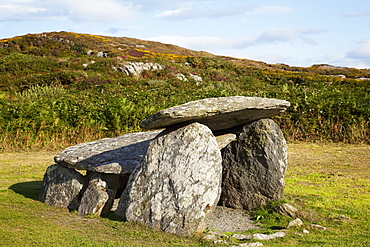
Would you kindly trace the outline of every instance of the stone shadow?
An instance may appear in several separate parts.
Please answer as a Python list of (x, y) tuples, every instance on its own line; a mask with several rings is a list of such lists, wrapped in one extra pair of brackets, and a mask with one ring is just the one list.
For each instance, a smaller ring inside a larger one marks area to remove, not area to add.
[(14, 191), (15, 192), (33, 200), (41, 201), (39, 199), (39, 194), (42, 186), (42, 182), (41, 180), (39, 181), (33, 181), (17, 183), (10, 186), (9, 189)]

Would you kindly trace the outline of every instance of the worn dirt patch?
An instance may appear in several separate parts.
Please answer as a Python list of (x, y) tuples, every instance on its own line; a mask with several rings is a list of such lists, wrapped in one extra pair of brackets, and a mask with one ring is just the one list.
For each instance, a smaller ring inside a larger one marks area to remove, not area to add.
[(235, 209), (219, 206), (217, 206), (212, 214), (208, 220), (207, 228), (210, 230), (214, 230), (224, 232), (242, 232), (253, 229), (259, 229), (259, 227), (255, 225), (250, 216), (248, 211), (240, 209)]

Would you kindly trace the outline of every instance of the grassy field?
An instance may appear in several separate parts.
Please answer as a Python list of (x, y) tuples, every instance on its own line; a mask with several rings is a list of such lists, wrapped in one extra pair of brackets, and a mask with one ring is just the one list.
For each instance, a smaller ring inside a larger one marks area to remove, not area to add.
[[(286, 202), (293, 205), (302, 211), (301, 218), (304, 223), (303, 227), (286, 230), (287, 236), (283, 238), (263, 242), (264, 246), (370, 246), (370, 145), (364, 145), (293, 143), (289, 145), (290, 159), (286, 179)], [(118, 221), (111, 215), (104, 218), (83, 217), (60, 208), (51, 207), (38, 201), (38, 194), (41, 187), (42, 178), (46, 168), (53, 163), (53, 157), (59, 151), (40, 151), (36, 152), (24, 152), (0, 153), (0, 246), (214, 246), (211, 242), (201, 240), (201, 236), (185, 238), (153, 231), (131, 223)], [(264, 227), (260, 232), (272, 233), (276, 229), (283, 228), (290, 219), (278, 217), (274, 214), (264, 215), (259, 223)], [(312, 223), (328, 227), (326, 231), (311, 228)], [(299, 234), (304, 229), (308, 230), (310, 234)], [(230, 245), (239, 243), (235, 240)], [(347, 216), (340, 219), (339, 215)]]

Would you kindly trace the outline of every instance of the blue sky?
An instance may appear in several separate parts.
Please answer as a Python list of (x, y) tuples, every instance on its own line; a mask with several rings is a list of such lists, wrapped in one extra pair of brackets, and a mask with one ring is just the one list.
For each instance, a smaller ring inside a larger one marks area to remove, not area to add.
[(254, 0), (201, 0), (195, 1), (177, 0), (32, 0), (0, 0), (0, 38), (8, 38), (29, 33), (39, 33), (53, 31), (65, 31), (152, 40), (178, 45), (189, 49), (206, 51), (215, 54), (250, 59), (271, 63), (283, 63), (293, 66), (310, 66), (314, 64), (329, 64), (339, 66), (362, 68), (370, 68), (370, 5), (369, 0)]

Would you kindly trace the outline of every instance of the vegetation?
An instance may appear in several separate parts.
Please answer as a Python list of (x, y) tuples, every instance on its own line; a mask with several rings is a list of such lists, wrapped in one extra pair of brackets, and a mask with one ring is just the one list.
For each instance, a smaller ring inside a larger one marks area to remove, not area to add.
[[(270, 207), (256, 211), (255, 216), (262, 229), (245, 232), (241, 234), (263, 233), (268, 234), (278, 231), (286, 231), (286, 237), (267, 241), (263, 241), (264, 246), (318, 246), (322, 247), (329, 246), (361, 246), (365, 247), (369, 246), (370, 220), (370, 195), (369, 191), (370, 183), (370, 168), (368, 164), (370, 157), (370, 145), (332, 144), (317, 144), (297, 143), (289, 145), (290, 154), (288, 171), (286, 176), (285, 201), (302, 211), (300, 218), (305, 224), (301, 227), (284, 229), (291, 218), (283, 217), (272, 212)], [(79, 216), (76, 212), (69, 212), (65, 209), (49, 206), (37, 200), (41, 186), (43, 174), (48, 166), (53, 163), (54, 151), (39, 151), (35, 152), (12, 152), (0, 155), (0, 225), (1, 246), (214, 246), (211, 241), (201, 240), (201, 236), (183, 237), (157, 232), (144, 227), (127, 222), (117, 221), (113, 214), (103, 218), (96, 218)], [(311, 227), (312, 223), (321, 225), (329, 229), (324, 231)], [(226, 239), (232, 243), (223, 246), (235, 245), (245, 241)], [(303, 229), (309, 230), (310, 234), (303, 234)]]
[[(369, 70), (361, 70), (320, 65), (307, 68), (297, 68), (284, 65), (269, 65), (259, 62), (221, 57), (203, 52), (190, 51), (179, 47), (153, 42), (124, 38), (118, 38), (61, 32), (22, 36), (0, 41), (0, 145), (0, 150), (11, 150), (49, 148), (58, 149), (78, 143), (140, 130), (139, 122), (155, 112), (164, 108), (202, 98), (237, 95), (267, 97), (272, 97), (291, 101), (291, 106), (287, 112), (275, 118), (289, 141), (325, 141), (351, 143), (369, 143), (369, 111), (370, 107), (369, 80), (360, 80), (355, 78), (369, 76)], [(112, 67), (120, 67), (131, 61), (154, 62), (160, 64), (164, 69), (153, 71), (145, 71), (139, 76), (129, 76), (125, 73), (116, 71)], [(203, 82), (197, 84), (188, 74), (201, 76)], [(329, 72), (346, 74), (348, 78), (328, 76)], [(189, 81), (178, 80), (176, 74), (184, 74)], [(98, 52), (105, 52), (103, 56), (97, 57)]]
[[(176, 46), (134, 39), (109, 37), (62, 32), (20, 36), (0, 41), (0, 221), (0, 233), (1, 245), (12, 246), (213, 246), (210, 242), (203, 240), (199, 236), (185, 238), (153, 231), (128, 222), (117, 221), (113, 215), (102, 218), (83, 217), (60, 208), (50, 207), (37, 200), (42, 178), (47, 166), (52, 164), (55, 151), (79, 143), (140, 130), (139, 122), (159, 110), (193, 100), (204, 98), (237, 95), (279, 98), (290, 101), (292, 106), (284, 114), (273, 118), (281, 127), (289, 143), (290, 160), (286, 178), (286, 202), (302, 210), (303, 227), (287, 230), (287, 237), (264, 242), (264, 246), (369, 246), (370, 223), (370, 193), (369, 140), (370, 105), (369, 86), (370, 71), (324, 65), (317, 65), (307, 68), (290, 67), (282, 64), (272, 65), (250, 60), (216, 56), (205, 52), (190, 51)], [(283, 229), (291, 218), (280, 216), (273, 212), (274, 205), (254, 211), (256, 221), (262, 226), (261, 233), (271, 233)], [(161, 64), (163, 70), (145, 71), (139, 76), (129, 76), (115, 68), (122, 67), (129, 62), (149, 62)], [(325, 232), (311, 227), (312, 222), (329, 228)], [(188, 75), (199, 75), (202, 79), (202, 83), (197, 82)], [(336, 142), (336, 144), (311, 144), (313, 142)], [(183, 74), (188, 80), (177, 79), (177, 74)], [(311, 234), (301, 234), (303, 229), (309, 230)], [(234, 239), (233, 244), (240, 243)], [(19, 152), (23, 150), (34, 152)]]

